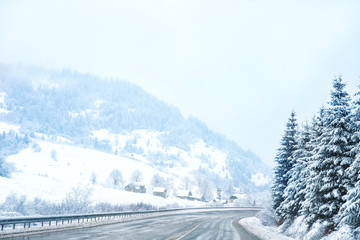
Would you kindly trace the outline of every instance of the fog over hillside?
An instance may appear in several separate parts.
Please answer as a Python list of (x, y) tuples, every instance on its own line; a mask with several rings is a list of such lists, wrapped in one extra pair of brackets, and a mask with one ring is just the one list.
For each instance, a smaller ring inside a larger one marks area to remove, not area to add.
[(203, 122), (193, 117), (184, 118), (177, 108), (166, 103), (149, 94), (141, 88), (128, 82), (114, 79), (103, 79), (97, 76), (79, 73), (71, 70), (50, 70), (38, 67), (0, 64), (0, 122), (19, 127), (18, 132), (6, 130), (2, 134), (0, 155), (2, 160), (28, 147), (33, 147), (36, 140), (49, 141), (91, 149), (125, 157), (139, 161), (168, 174), (178, 177), (190, 176), (194, 179), (205, 178), (209, 180), (213, 188), (219, 187), (225, 190), (231, 186), (242, 192), (251, 190), (252, 192), (261, 191), (268, 188), (270, 171), (253, 152), (245, 150), (222, 135), (211, 131)]

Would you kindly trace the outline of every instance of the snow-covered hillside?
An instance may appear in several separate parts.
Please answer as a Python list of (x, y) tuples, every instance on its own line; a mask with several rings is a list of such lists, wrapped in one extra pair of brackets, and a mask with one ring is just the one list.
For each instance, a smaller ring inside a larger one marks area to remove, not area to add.
[[(124, 81), (105, 80), (95, 76), (68, 71), (54, 71), (33, 67), (0, 65), (0, 171), (1, 181), (6, 182), (0, 197), (2, 201), (13, 191), (31, 198), (39, 197), (53, 201), (61, 201), (71, 189), (81, 184), (86, 186), (90, 184), (93, 189), (93, 202), (103, 201), (115, 203), (120, 199), (126, 204), (128, 198), (132, 203), (145, 196), (150, 199), (152, 187), (166, 187), (167, 196), (171, 197), (184, 190), (189, 191), (198, 199), (203, 198), (210, 201), (217, 197), (225, 200), (234, 194), (256, 194), (269, 188), (270, 171), (253, 152), (244, 150), (235, 143), (212, 131), (201, 121), (193, 117), (183, 117), (178, 109), (157, 99), (139, 87)], [(127, 186), (132, 191), (140, 186), (146, 186), (148, 194), (141, 194), (122, 191)], [(141, 181), (137, 178), (135, 187), (131, 178), (140, 174)]]
[[(100, 140), (108, 140), (114, 148), (119, 150), (118, 155), (74, 146), (70, 140), (60, 137), (49, 136), (45, 134), (35, 133), (28, 147), (16, 154), (8, 156), (7, 160), (15, 169), (11, 178), (0, 178), (3, 187), (0, 196), (0, 202), (4, 201), (9, 194), (14, 193), (32, 198), (39, 198), (51, 201), (62, 201), (70, 190), (79, 185), (89, 185), (94, 189), (93, 202), (108, 202), (114, 204), (127, 204), (139, 202), (148, 202), (150, 196), (144, 197), (144, 195), (122, 191), (126, 185), (131, 183), (131, 174), (138, 170), (142, 176), (141, 184), (146, 186), (149, 193), (152, 194), (152, 179), (156, 173), (166, 181), (168, 196), (176, 198), (177, 192), (185, 189), (192, 190), (193, 194), (201, 194), (201, 190), (196, 183), (198, 176), (192, 174), (200, 167), (207, 168), (208, 166), (202, 163), (202, 158), (206, 157), (210, 166), (209, 171), (227, 178), (229, 173), (225, 169), (226, 154), (220, 151), (207, 146), (202, 142), (192, 145), (189, 153), (175, 147), (165, 148), (157, 138), (159, 133), (143, 130), (135, 131), (128, 135), (110, 134), (105, 130), (93, 132), (93, 137)], [(145, 157), (154, 151), (159, 154), (171, 154), (178, 157), (180, 161), (176, 162), (174, 166), (168, 167), (161, 171), (149, 166), (151, 162)], [(114, 189), (110, 182), (110, 174), (115, 169), (119, 170), (123, 179), (120, 189)], [(20, 126), (0, 122), (0, 132), (6, 133), (14, 132), (21, 137)], [(125, 148), (129, 141), (134, 142), (134, 138), (136, 143), (133, 147), (144, 149), (138, 154), (125, 152), (121, 153), (121, 149)], [(170, 202), (161, 200), (165, 205)], [(185, 185), (184, 178), (189, 180)], [(253, 175), (259, 178), (258, 174)], [(153, 205), (155, 201), (150, 201)]]
[[(4, 202), (7, 196), (11, 194), (23, 195), (31, 199), (40, 198), (47, 201), (54, 202), (59, 202), (63, 201), (68, 193), (78, 186), (87, 187), (92, 190), (91, 199), (93, 203), (103, 203), (105, 202), (118, 205), (124, 205), (140, 203), (150, 204), (154, 206), (163, 207), (169, 205), (188, 206), (190, 205), (199, 206), (204, 204), (199, 202), (183, 200), (176, 198), (175, 188), (181, 188), (181, 183), (179, 179), (150, 167), (143, 163), (130, 159), (94, 150), (71, 146), (67, 144), (52, 143), (40, 140), (36, 140), (27, 148), (15, 155), (8, 156), (7, 162), (12, 163), (16, 170), (12, 174), (11, 178), (0, 177), (1, 192), (0, 193), (0, 203)], [(156, 173), (168, 181), (168, 186), (174, 186), (169, 193), (170, 196), (166, 199), (152, 195), (152, 189), (151, 180)], [(140, 183), (145, 185), (148, 191), (146, 194), (129, 192), (124, 190), (126, 183), (130, 183), (131, 175), (136, 170), (141, 172), (143, 180)], [(117, 168), (122, 174), (124, 181), (119, 189), (114, 189), (109, 180), (110, 173)]]

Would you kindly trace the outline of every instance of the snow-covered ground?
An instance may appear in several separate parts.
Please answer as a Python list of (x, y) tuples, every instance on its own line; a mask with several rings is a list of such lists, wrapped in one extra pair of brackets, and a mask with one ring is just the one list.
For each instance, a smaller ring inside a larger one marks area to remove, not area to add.
[(294, 240), (295, 238), (288, 237), (280, 233), (276, 227), (265, 226), (261, 224), (261, 221), (256, 217), (250, 217), (248, 218), (244, 218), (239, 221), (240, 225), (241, 225), (248, 231), (259, 238), (265, 240)]
[[(86, 186), (92, 190), (91, 199), (93, 203), (107, 202), (108, 203), (121, 205), (141, 203), (149, 204), (160, 207), (175, 204), (179, 206), (203, 206), (205, 203), (197, 202), (192, 202), (172, 197), (176, 193), (170, 192), (170, 196), (166, 199), (152, 195), (151, 180), (154, 174), (158, 174), (172, 184), (176, 186), (180, 184), (180, 180), (170, 175), (155, 169), (143, 163), (130, 159), (89, 149), (82, 148), (68, 145), (37, 140), (27, 148), (15, 155), (11, 155), (7, 159), (8, 162), (13, 164), (16, 170), (13, 174), (11, 178), (0, 177), (0, 203), (4, 202), (7, 196), (12, 193), (19, 195), (24, 195), (30, 199), (38, 198), (52, 202), (61, 202), (74, 187), (81, 186)], [(125, 185), (130, 182), (131, 174), (138, 169), (141, 172), (143, 179), (141, 183), (145, 185), (148, 193), (143, 194), (124, 191)], [(118, 169), (122, 174), (124, 181), (121, 189), (116, 189), (109, 187), (109, 175), (114, 169)], [(96, 176), (96, 183), (93, 185), (93, 176)], [(32, 147), (36, 144), (37, 148)]]
[[(187, 175), (190, 172), (202, 168), (206, 169), (224, 178), (230, 175), (227, 169), (227, 154), (219, 150), (207, 145), (204, 141), (200, 140), (196, 143), (190, 145), (190, 151), (188, 152), (176, 147), (164, 147), (158, 138), (163, 132), (144, 130), (137, 130), (130, 132), (125, 132), (121, 134), (113, 134), (105, 129), (93, 131), (91, 137), (96, 139), (109, 141), (114, 152), (116, 151), (120, 153), (125, 147), (129, 143), (138, 148), (142, 149), (141, 153), (121, 153), (130, 158), (134, 158), (144, 163), (149, 164), (149, 159), (146, 157), (155, 153), (160, 153), (171, 157), (175, 157), (179, 159), (175, 164), (175, 166), (164, 168), (166, 172), (178, 177)], [(261, 173), (257, 172), (255, 168), (254, 171), (251, 175), (251, 181), (257, 186), (264, 186), (270, 182), (270, 178)]]
[[(14, 166), (14, 170), (10, 178), (0, 177), (0, 205), (4, 202), (9, 195), (24, 196), (29, 200), (40, 199), (57, 204), (63, 202), (67, 195), (77, 189), (91, 189), (91, 203), (109, 203), (113, 205), (127, 205), (141, 203), (159, 207), (175, 206), (180, 207), (190, 206), (199, 207), (207, 204), (202, 202), (184, 200), (176, 197), (180, 191), (187, 189), (192, 191), (193, 196), (202, 197), (194, 172), (200, 168), (207, 169), (222, 177), (228, 177), (229, 173), (226, 167), (227, 154), (206, 144), (202, 140), (190, 146), (190, 151), (187, 152), (177, 147), (167, 147), (162, 145), (158, 138), (161, 132), (145, 130), (138, 130), (131, 132), (124, 132), (120, 134), (113, 134), (104, 129), (95, 131), (94, 130), (91, 137), (99, 141), (106, 140), (113, 149), (113, 154), (86, 148), (74, 146), (71, 140), (58, 136), (51, 136), (35, 132), (31, 134), (29, 146), (16, 154), (7, 157), (6, 161)], [(132, 182), (132, 175), (136, 170), (142, 174), (141, 180), (138, 184), (145, 185), (146, 193), (137, 193), (125, 191), (125, 186)], [(158, 197), (152, 195), (153, 186), (152, 181), (155, 174), (166, 182), (167, 198)], [(6, 133), (12, 132), (25, 137), (20, 126), (0, 122), (0, 133)], [(174, 166), (151, 167), (150, 162), (174, 156)], [(123, 180), (119, 186), (112, 186), (110, 174), (115, 170), (121, 173)], [(258, 185), (266, 183), (266, 179), (254, 169), (252, 180)], [(123, 150), (128, 143), (143, 151), (131, 153)], [(237, 196), (242, 203), (248, 202), (249, 195), (243, 193)], [(215, 190), (212, 195), (215, 199)], [(154, 158), (149, 160), (149, 155)]]

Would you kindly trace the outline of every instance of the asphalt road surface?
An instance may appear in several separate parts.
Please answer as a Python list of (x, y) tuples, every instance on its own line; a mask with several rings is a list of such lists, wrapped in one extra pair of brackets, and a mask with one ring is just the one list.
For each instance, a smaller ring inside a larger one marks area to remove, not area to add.
[(155, 217), (127, 222), (113, 224), (87, 228), (40, 234), (14, 238), (11, 239), (21, 240), (86, 240), (118, 240), (122, 239), (129, 240), (153, 240), (158, 239), (165, 240), (183, 240), (187, 239), (218, 240), (236, 239), (241, 240), (260, 240), (249, 233), (238, 224), (239, 219), (246, 217), (254, 216), (259, 210), (243, 210), (221, 210), (201, 212), (195, 212)]

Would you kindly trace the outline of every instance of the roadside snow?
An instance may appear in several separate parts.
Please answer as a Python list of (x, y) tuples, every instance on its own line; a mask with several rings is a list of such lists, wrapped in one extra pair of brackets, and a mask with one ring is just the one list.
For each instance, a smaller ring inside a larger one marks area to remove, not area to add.
[(275, 227), (271, 227), (262, 225), (259, 219), (255, 217), (250, 217), (248, 218), (244, 218), (239, 221), (239, 224), (245, 228), (248, 231), (259, 238), (265, 240), (294, 240), (294, 238), (289, 237), (285, 236), (278, 232), (277, 228)]

